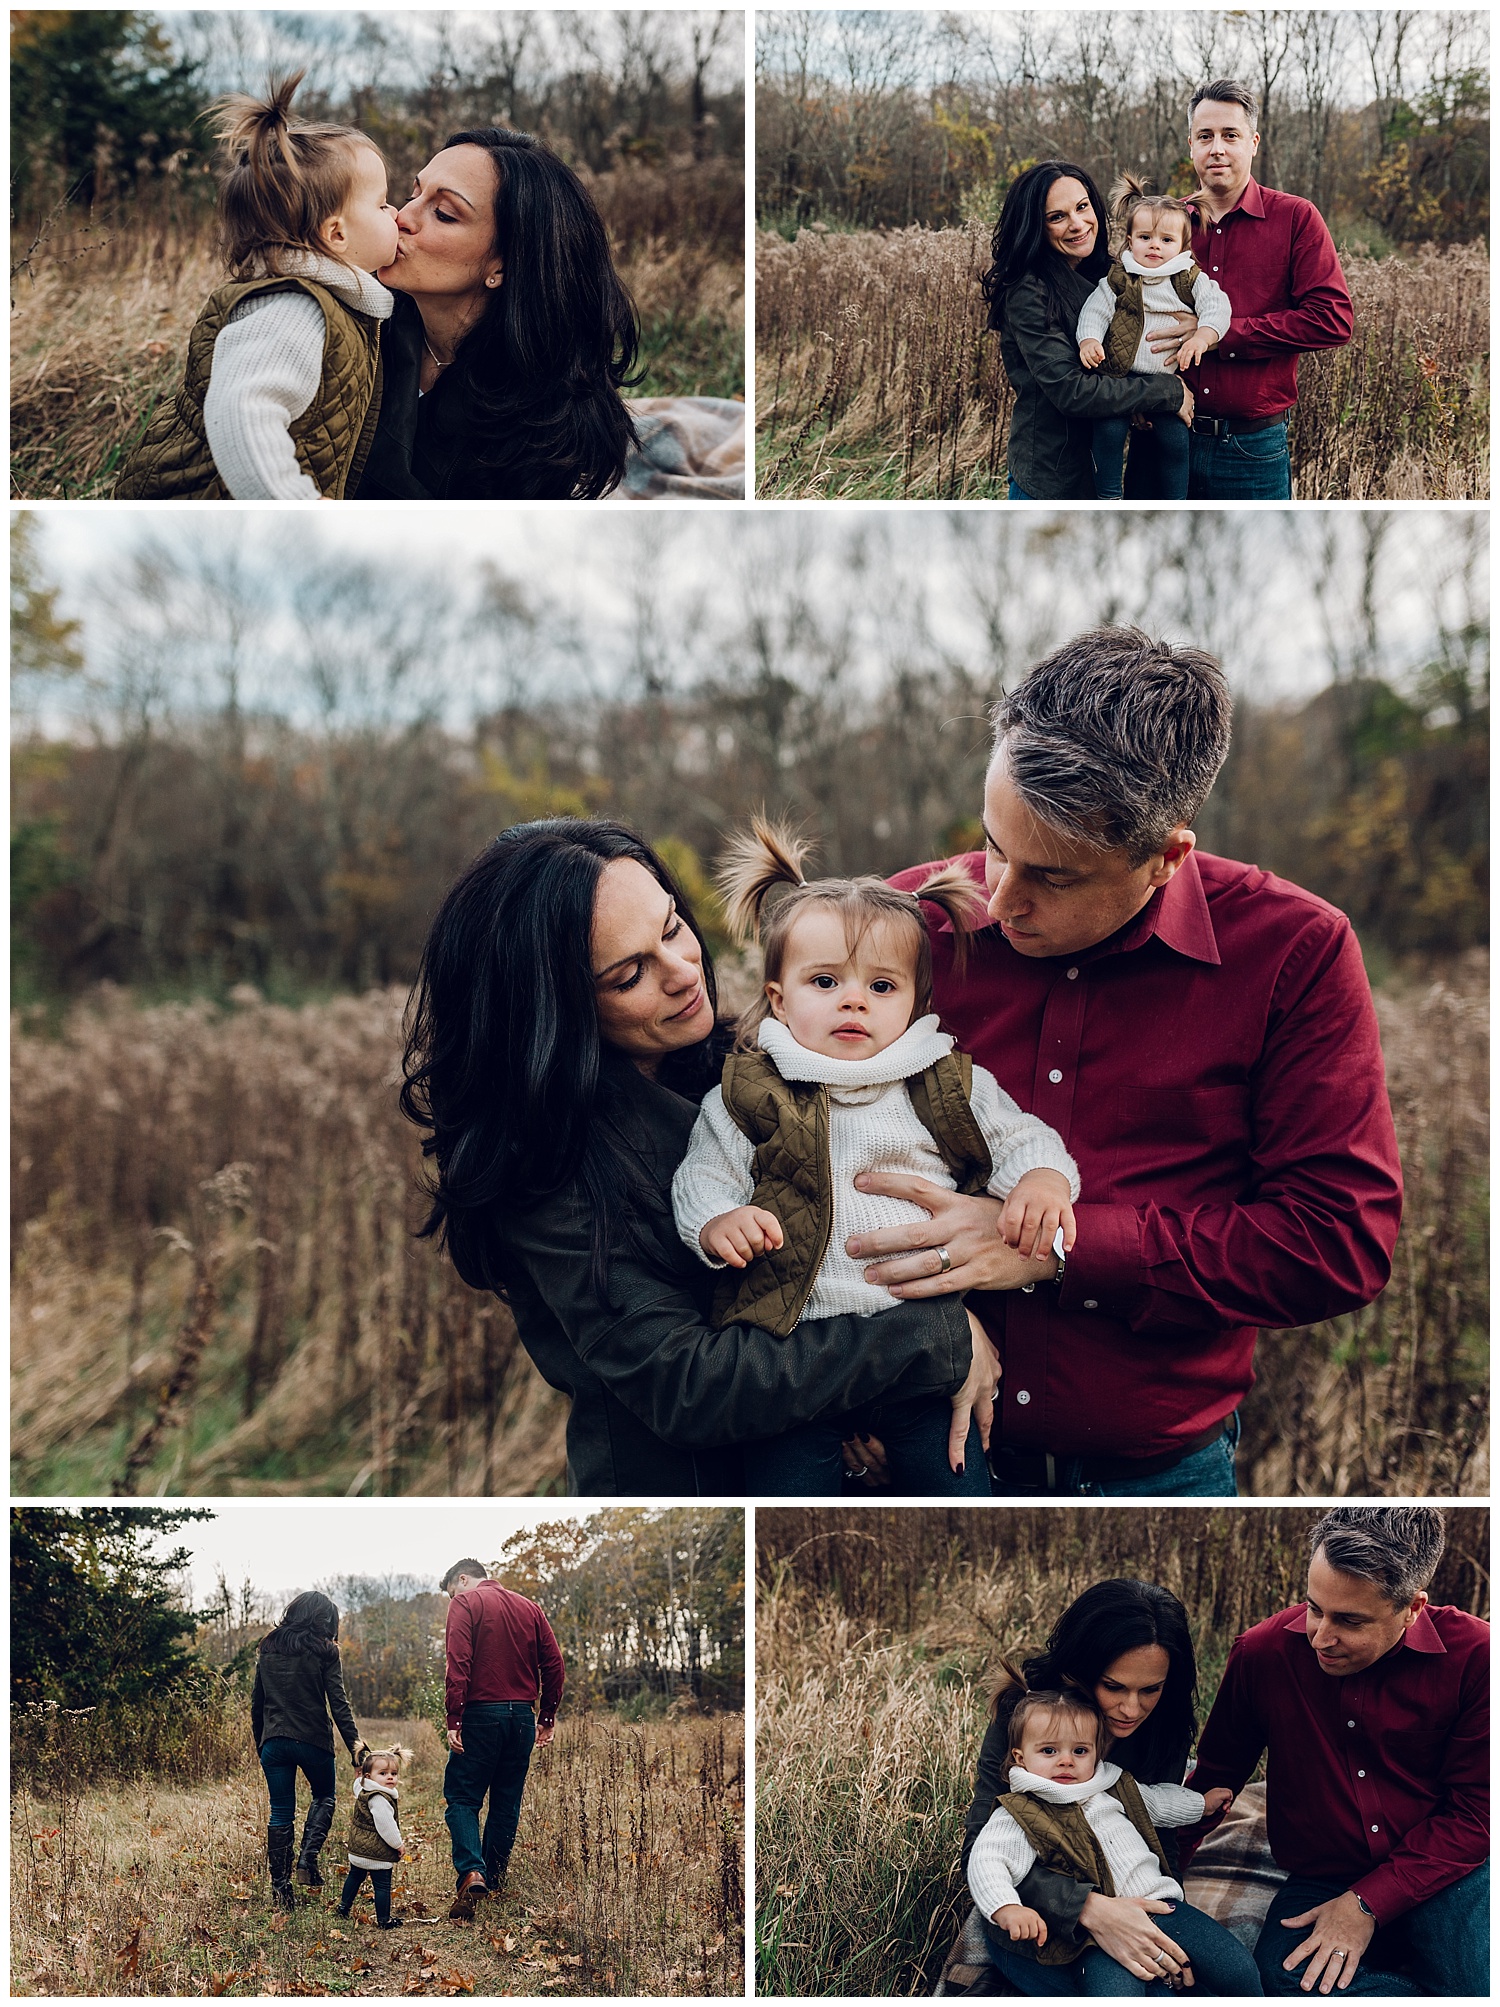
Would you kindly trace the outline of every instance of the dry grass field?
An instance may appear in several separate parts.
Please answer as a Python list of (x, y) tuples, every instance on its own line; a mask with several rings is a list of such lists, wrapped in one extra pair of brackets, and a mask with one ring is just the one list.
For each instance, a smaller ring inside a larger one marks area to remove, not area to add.
[[(1313, 1508), (1273, 1508), (1251, 1514), (1192, 1507), (1152, 1515), (1133, 1508), (1052, 1508), (844, 1512), (763, 1508), (757, 1516), (756, 1924), (758, 1992), (782, 1997), (928, 1994), (970, 1898), (958, 1870), (963, 1824), (1000, 1659), (1037, 1651), (1061, 1611), (1090, 1582), (1120, 1574), (1161, 1582), (1185, 1603), (1197, 1648), (1201, 1722), (1236, 1633), (1300, 1596)], [(1449, 1550), (1434, 1595), (1485, 1615), (1488, 1611), (1486, 1511), (1461, 1508), (1449, 1514)]]
[(441, 1801), (442, 1747), (430, 1722), (379, 1723), (378, 1737), (414, 1746), (417, 1760), (403, 1785), (401, 1822), (410, 1857), (395, 1871), (393, 1908), (408, 1919), (400, 1932), (377, 1932), (368, 1884), (347, 1923), (335, 1911), (344, 1868), (347, 1772), (341, 1773), (341, 1803), (323, 1865), (326, 1886), (289, 1915), (271, 1909), (264, 1863), (265, 1788), (244, 1727), (244, 1759), (229, 1777), (191, 1785), (155, 1777), (53, 1792), (22, 1780), (13, 1788), (10, 1989), (17, 1995), (722, 1995), (743, 1989), (743, 1718), (728, 1716), (629, 1726), (601, 1714), (561, 1720), (554, 1744), (533, 1758), (507, 1893), (482, 1907), (472, 1928), (446, 1920), (453, 1882)]
[[(14, 499), (95, 499), (109, 496), (122, 462), (159, 402), (182, 380), (188, 334), (206, 298), (222, 280), (208, 222), (127, 209), (118, 220), (59, 219), (13, 241), (11, 332), (11, 491)], [(679, 395), (744, 396), (744, 285), (737, 166), (717, 160), (694, 167), (690, 177), (667, 168), (639, 168), (622, 175), (588, 177), (615, 238), (620, 269), (642, 316), (641, 380), (630, 395)]]
[[(763, 232), (756, 248), (758, 491), (763, 497), (982, 499), (1006, 494), (1005, 447), (1012, 398), (995, 336), (987, 332), (978, 281), (990, 258), (987, 230), (971, 227), (852, 232), (805, 228), (791, 241)], [(1482, 499), (1488, 495), (1488, 385), (1489, 261), (1482, 246), (1421, 249), (1412, 257), (1346, 256), (1345, 267), (1355, 307), (1355, 336), (1346, 348), (1305, 357), (1299, 364), (1299, 402), (1291, 433), (1294, 492), (1299, 499)]]
[[(52, 1023), (41, 1006), (16, 1019), (12, 1050), (12, 1451), (14, 1488), (29, 1495), (315, 1493), (528, 1494), (560, 1488), (565, 1403), (534, 1374), (503, 1306), (467, 1291), (429, 1244), (413, 1240), (417, 1141), (394, 1106), (402, 993), (391, 990), (288, 1009), (240, 991), (237, 1002), (140, 1005), (107, 989)], [(1486, 1491), (1487, 1165), (1487, 962), (1476, 956), (1442, 980), (1382, 990), (1377, 998), (1408, 1193), (1393, 1282), (1369, 1310), (1318, 1327), (1263, 1337), (1242, 1447), (1242, 1490), (1262, 1495), (1477, 1495)]]

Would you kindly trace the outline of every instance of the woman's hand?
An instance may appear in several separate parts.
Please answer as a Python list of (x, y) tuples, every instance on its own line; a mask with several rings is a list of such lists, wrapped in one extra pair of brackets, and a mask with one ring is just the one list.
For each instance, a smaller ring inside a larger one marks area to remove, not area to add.
[(984, 1329), (972, 1312), (968, 1312), (972, 1352), (970, 1372), (963, 1385), (953, 1397), (948, 1450), (949, 1467), (956, 1473), (962, 1473), (971, 1418), (977, 1423), (983, 1449), (988, 1452), (993, 1423), (994, 1404), (1001, 1371), (995, 1351)]
[(1182, 402), (1176, 415), (1191, 429), (1195, 413), (1195, 405), (1192, 392), (1184, 381), (1181, 386), (1182, 392)]
[(909, 1173), (862, 1173), (854, 1180), (858, 1189), (908, 1200), (931, 1215), (927, 1221), (879, 1229), (845, 1241), (849, 1256), (876, 1264), (865, 1269), (865, 1280), (901, 1299), (919, 1299), (975, 1289), (1004, 1291), (1027, 1287), (1056, 1273), (1055, 1256), (1033, 1261), (1006, 1245), (998, 1230), (1001, 1203), (988, 1197), (972, 1197), (942, 1188)]
[(1152, 1914), (1172, 1913), (1173, 1903), (1141, 1897), (1105, 1897), (1096, 1892), (1089, 1894), (1078, 1919), (1100, 1948), (1138, 1979), (1193, 1986), (1194, 1978), (1186, 1952), (1152, 1921)]

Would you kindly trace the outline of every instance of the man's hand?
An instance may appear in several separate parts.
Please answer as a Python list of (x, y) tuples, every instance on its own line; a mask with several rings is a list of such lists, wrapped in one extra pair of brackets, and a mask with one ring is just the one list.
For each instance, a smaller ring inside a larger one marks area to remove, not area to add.
[(1205, 1806), (1205, 1818), (1213, 1817), (1228, 1807), (1235, 1794), (1229, 1787), (1214, 1787), (1204, 1794)]
[(1176, 361), (1178, 369), (1185, 369), (1199, 362), (1213, 348), (1219, 345), (1220, 336), (1215, 329), (1199, 327), (1183, 341), (1177, 353)]
[(751, 1205), (736, 1208), (707, 1222), (700, 1232), (699, 1241), (704, 1252), (734, 1268), (745, 1268), (750, 1261), (764, 1253), (782, 1247), (784, 1237), (780, 1222), (765, 1209)]
[(1005, 1930), (1012, 1942), (1034, 1941), (1040, 1949), (1047, 1941), (1047, 1926), (1040, 1913), (1019, 1904), (1008, 1904), (1000, 1906), (991, 1920), (997, 1926)]
[[(907, 1200), (930, 1214), (928, 1221), (884, 1228), (848, 1239), (844, 1245), (851, 1257), (876, 1264), (865, 1269), (865, 1280), (901, 1299), (921, 1299), (974, 1289), (1003, 1291), (1027, 1287), (1056, 1273), (1055, 1257), (1050, 1254), (1035, 1262), (1007, 1246), (997, 1230), (1001, 1203), (988, 1197), (972, 1197), (944, 1189), (910, 1173), (862, 1173), (854, 1180), (858, 1189)], [(946, 1249), (950, 1264), (945, 1268), (937, 1252)]]
[(1043, 1168), (1027, 1172), (1017, 1180), (1005, 1202), (1000, 1221), (1001, 1238), (1029, 1258), (1036, 1259), (1052, 1250), (1059, 1226), (1063, 1229), (1065, 1254), (1072, 1249), (1076, 1230), (1069, 1181), (1058, 1172)]
[(1347, 1989), (1376, 1928), (1375, 1920), (1367, 1915), (1352, 1891), (1321, 1904), (1300, 1915), (1281, 1919), (1284, 1928), (1313, 1927), (1307, 1936), (1283, 1962), (1283, 1969), (1292, 1972), (1304, 1959), (1308, 1962), (1299, 1982), (1304, 1993), (1316, 1989), (1323, 1994)]
[(1093, 369), (1102, 365), (1105, 360), (1105, 351), (1103, 345), (1096, 340), (1086, 339), (1077, 345), (1081, 364), (1085, 369)]
[(464, 1747), (461, 1733), (461, 1729), (449, 1728), (447, 1732), (447, 1740), (450, 1748), (457, 1753), (464, 1753)]
[(535, 1738), (535, 1746), (539, 1748), (545, 1748), (552, 1742), (555, 1732), (555, 1724), (537, 1727)]
[(948, 1451), (949, 1467), (957, 1474), (962, 1473), (971, 1418), (978, 1425), (983, 1450), (988, 1451), (993, 1425), (994, 1403), (1001, 1371), (995, 1350), (984, 1328), (969, 1311), (972, 1356), (970, 1372), (962, 1388), (953, 1396)]
[(1147, 334), (1146, 339), (1152, 350), (1161, 355), (1170, 365), (1177, 355), (1181, 345), (1198, 327), (1197, 315), (1184, 309), (1172, 317), (1176, 323), (1176, 327), (1165, 327)]

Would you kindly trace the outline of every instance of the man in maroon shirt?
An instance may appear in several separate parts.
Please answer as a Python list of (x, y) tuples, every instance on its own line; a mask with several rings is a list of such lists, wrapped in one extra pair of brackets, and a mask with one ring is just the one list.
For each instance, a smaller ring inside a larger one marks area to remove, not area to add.
[[(997, 1200), (946, 1192), (916, 1177), (882, 1174), (859, 1182), (924, 1207), (931, 1220), (849, 1239), (869, 1278), (906, 1299), (969, 1290), (1004, 1365), (990, 1464), (1002, 1495), (1232, 1496), (1236, 1408), (1251, 1383), (1256, 1328), (1309, 1324), (1369, 1302), (1386, 1283), (1400, 1215), (1400, 1174), (1374, 1009), (1350, 923), (1323, 901), (1254, 867), (1198, 854), (1191, 825), (1227, 752), (1231, 703), (1219, 666), (1199, 651), (1157, 644), (1135, 629), (1102, 629), (1057, 649), (996, 707), (997, 741), (984, 796), (986, 851), (964, 860), (988, 891), (991, 926), (976, 934), (960, 974), (948, 923), (933, 927), (934, 1006), (957, 1039), (1019, 1103), (1061, 1133), (1082, 1175), (1074, 1247), (1032, 1261), (999, 1240)], [(925, 865), (893, 881), (911, 888), (932, 868)]]
[[(501, 1890), (515, 1837), (531, 1751), (550, 1744), (565, 1679), (564, 1663), (551, 1627), (538, 1605), (492, 1580), (479, 1562), (469, 1557), (451, 1567), (440, 1586), (451, 1598), (446, 1627), (446, 1723), (450, 1754), (444, 1775), (444, 1795), (458, 1889), (449, 1918), (472, 1922), (479, 1900)], [(478, 1815), (488, 1793), (489, 1807), (481, 1843)]]
[(1266, 1750), (1269, 1839), (1273, 1856), (1289, 1876), (1273, 1902), (1255, 1950), (1267, 1995), (1336, 1990), (1369, 1995), (1488, 1996), (1488, 1624), (1454, 1607), (1431, 1607), (1426, 1592), (1444, 1546), (1441, 1512), (1427, 1507), (1338, 1507), (1313, 1528), (1306, 1602), (1258, 1624), (1235, 1642), (1199, 1746), (1193, 1789), (1242, 1788)]
[(1259, 145), (1254, 94), (1237, 81), (1220, 79), (1201, 88), (1192, 99), (1189, 150), (1200, 188), (1191, 246), (1198, 265), (1226, 291), (1233, 311), (1229, 334), (1197, 365), (1184, 373), (1196, 401), (1191, 443), (1189, 498), (1212, 500), (1291, 500), (1287, 418), (1296, 401), (1296, 359), (1299, 352), (1343, 346), (1353, 331), (1352, 305), (1332, 238), (1315, 205), (1301, 197), (1260, 186), (1250, 169)]

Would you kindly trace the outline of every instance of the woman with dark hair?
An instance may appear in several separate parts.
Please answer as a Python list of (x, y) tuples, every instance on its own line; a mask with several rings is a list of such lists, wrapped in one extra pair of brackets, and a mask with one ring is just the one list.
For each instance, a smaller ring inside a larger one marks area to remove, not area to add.
[(635, 368), (639, 335), (634, 306), (613, 265), (604, 224), (581, 180), (545, 144), (522, 132), (486, 126), (456, 133), (416, 177), (412, 197), (399, 213), (395, 261), (377, 275), (399, 298), (382, 335), (382, 398), (378, 425), (357, 498), (512, 499), (598, 498), (620, 483), (636, 430), (620, 394)]
[(356, 1761), (363, 1746), (344, 1688), (337, 1638), (340, 1614), (331, 1599), (318, 1592), (302, 1592), (289, 1602), (279, 1624), (260, 1642), (252, 1694), (252, 1728), (270, 1795), (270, 1813), (266, 1836), (267, 1860), (275, 1905), (293, 1908), (296, 1779), (299, 1768), (311, 1786), (312, 1798), (295, 1863), (295, 1882), (314, 1889), (323, 1885), (316, 1861), (329, 1833), (335, 1807), (334, 1725)]
[[(1085, 169), (1054, 159), (1026, 169), (1008, 191), (992, 240), (992, 262), (982, 281), (989, 326), (1000, 333), (1003, 363), (1016, 395), (1006, 452), (1010, 500), (1095, 499), (1091, 426), (1098, 420), (1140, 415), (1163, 422), (1192, 424), (1194, 399), (1178, 375), (1116, 377), (1083, 368), (1074, 337), (1079, 313), (1109, 265), (1104, 203)], [(1195, 317), (1183, 315), (1180, 339), (1197, 327)]]
[(573, 1494), (701, 1494), (743, 1489), (736, 1443), (769, 1437), (796, 1423), (873, 1402), (980, 1386), (967, 1317), (956, 1297), (799, 1326), (783, 1339), (753, 1326), (709, 1324), (715, 1276), (685, 1248), (673, 1221), (669, 1190), (704, 1095), (717, 1082), (733, 1029), (719, 1024), (712, 963), (685, 898), (664, 862), (617, 822), (555, 820), (513, 827), (482, 852), (450, 890), (430, 930), (409, 1014), (402, 1111), (421, 1127), (434, 1172), (426, 1233), (440, 1236), (464, 1281), (506, 1298), (525, 1348), (547, 1382), (569, 1395), (568, 1473)]
[[(1136, 1580), (1110, 1579), (1091, 1585), (1063, 1612), (1040, 1653), (1023, 1661), (1023, 1683), (1006, 1676), (995, 1697), (978, 1764), (975, 1793), (966, 1817), (962, 1865), (1008, 1786), (1011, 1758), (1009, 1728), (1012, 1710), (1025, 1692), (1080, 1687), (1098, 1703), (1110, 1733), (1108, 1758), (1142, 1784), (1181, 1783), (1196, 1735), (1196, 1658), (1184, 1608), (1176, 1597), (1158, 1585)], [(1053, 1937), (1084, 1932), (1120, 1965), (1167, 1975), (1158, 1958), (1175, 1972), (1185, 1962), (1182, 1950), (1151, 1918), (1168, 1906), (1130, 1897), (1109, 1897), (1061, 1875), (1034, 1868), (1022, 1884), (1023, 1901), (1042, 1914)], [(1026, 1994), (1073, 1991), (1078, 1966), (1040, 1966), (1023, 1952), (998, 1945), (990, 1934), (991, 1956), (1007, 1978)], [(1176, 1873), (1176, 1837), (1169, 1827), (1158, 1834), (1170, 1868)]]

